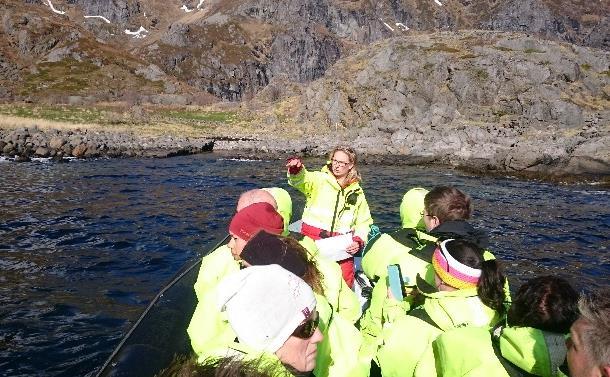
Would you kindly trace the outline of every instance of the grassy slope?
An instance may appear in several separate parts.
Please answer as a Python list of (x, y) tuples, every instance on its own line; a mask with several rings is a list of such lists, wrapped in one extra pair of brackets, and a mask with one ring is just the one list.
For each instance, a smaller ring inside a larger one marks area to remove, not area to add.
[(135, 132), (148, 135), (170, 135), (194, 137), (233, 136), (249, 135), (248, 129), (252, 121), (245, 113), (235, 109), (189, 107), (177, 108), (165, 108), (158, 106), (151, 106), (147, 107), (139, 106), (128, 107), (123, 104), (114, 103), (103, 106), (88, 107), (66, 106), (52, 106), (21, 104), (10, 104), (0, 105), (0, 128), (7, 128), (29, 127), (36, 125), (41, 128), (64, 130), (77, 129), (86, 129), (94, 131), (123, 132)]

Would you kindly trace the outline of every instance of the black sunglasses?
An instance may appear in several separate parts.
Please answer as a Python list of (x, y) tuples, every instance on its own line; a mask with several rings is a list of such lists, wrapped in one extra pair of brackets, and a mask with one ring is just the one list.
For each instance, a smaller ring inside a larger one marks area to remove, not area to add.
[(319, 323), (319, 315), (318, 311), (314, 311), (312, 315), (304, 322), (297, 327), (292, 334), (294, 336), (303, 339), (307, 339), (311, 338), (318, 327)]

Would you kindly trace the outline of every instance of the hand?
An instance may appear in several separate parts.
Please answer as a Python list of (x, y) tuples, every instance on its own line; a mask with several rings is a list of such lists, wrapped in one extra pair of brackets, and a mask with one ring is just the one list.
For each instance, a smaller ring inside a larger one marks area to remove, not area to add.
[(300, 158), (298, 157), (292, 157), (288, 159), (286, 163), (286, 167), (300, 167), (302, 166), (302, 162)]
[(346, 252), (352, 255), (353, 255), (358, 252), (360, 248), (360, 244), (358, 242), (354, 241), (346, 248)]
[(296, 174), (302, 169), (303, 165), (301, 159), (297, 157), (292, 157), (287, 160), (286, 166), (290, 174)]

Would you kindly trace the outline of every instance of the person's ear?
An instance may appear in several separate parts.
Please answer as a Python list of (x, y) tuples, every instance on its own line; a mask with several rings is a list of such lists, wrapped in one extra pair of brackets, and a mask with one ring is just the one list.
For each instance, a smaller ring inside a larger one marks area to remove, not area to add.
[(610, 377), (610, 365), (602, 365), (601, 368), (601, 372), (603, 377)]

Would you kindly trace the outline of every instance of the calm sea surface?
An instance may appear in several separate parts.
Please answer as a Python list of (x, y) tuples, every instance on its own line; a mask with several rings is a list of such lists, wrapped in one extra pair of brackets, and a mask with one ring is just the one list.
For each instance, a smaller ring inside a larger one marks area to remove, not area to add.
[[(238, 195), (247, 189), (270, 186), (287, 187), (281, 161), (241, 161), (225, 159), (211, 154), (158, 160), (140, 159), (73, 161), (66, 163), (26, 163), (0, 162), (0, 376), (81, 376), (94, 374), (158, 290), (185, 264), (203, 253), (224, 235)], [(398, 207), (405, 191), (414, 186), (454, 185), (471, 195), (475, 205), (474, 224), (490, 232), (493, 252), (502, 260), (513, 287), (538, 274), (553, 274), (568, 278), (580, 290), (610, 285), (610, 192), (590, 185), (554, 185), (507, 179), (473, 177), (448, 170), (376, 165), (361, 166), (365, 190), (374, 219), (383, 231), (392, 230), (399, 225)], [(290, 188), (297, 208), (302, 208), (302, 197)], [(307, 162), (310, 168), (320, 168), (320, 160)]]

